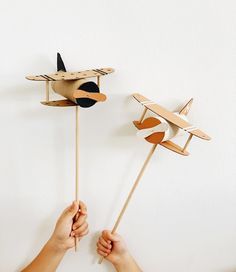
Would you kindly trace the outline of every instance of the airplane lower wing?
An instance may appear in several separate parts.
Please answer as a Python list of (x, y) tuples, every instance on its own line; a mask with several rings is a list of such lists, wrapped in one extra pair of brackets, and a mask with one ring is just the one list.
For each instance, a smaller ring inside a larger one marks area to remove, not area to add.
[(184, 149), (182, 148), (178, 145), (171, 141), (166, 141), (159, 144), (166, 148), (177, 153), (181, 155), (188, 156), (189, 154), (189, 152), (185, 150), (186, 151), (181, 151)]
[(64, 100), (60, 100), (45, 102), (47, 101), (42, 101), (41, 104), (48, 106), (61, 107), (76, 106), (78, 105), (73, 102), (69, 100), (64, 99), (66, 100)]
[(210, 140), (211, 138), (206, 134), (202, 131), (196, 127), (195, 127), (175, 114), (169, 111), (143, 96), (137, 93), (136, 93), (132, 95), (136, 100), (148, 109), (154, 113), (158, 115), (182, 129), (189, 133), (194, 135), (205, 140)]

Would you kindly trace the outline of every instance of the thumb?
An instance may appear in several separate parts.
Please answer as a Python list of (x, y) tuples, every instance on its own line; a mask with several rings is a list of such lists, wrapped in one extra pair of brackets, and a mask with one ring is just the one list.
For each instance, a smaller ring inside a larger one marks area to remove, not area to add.
[(65, 214), (66, 217), (72, 218), (78, 213), (79, 209), (79, 205), (76, 201), (72, 201), (74, 202), (66, 209)]
[(113, 242), (119, 242), (121, 240), (119, 235), (111, 232), (112, 231), (106, 230), (105, 229), (102, 233), (102, 236), (105, 240), (109, 240)]

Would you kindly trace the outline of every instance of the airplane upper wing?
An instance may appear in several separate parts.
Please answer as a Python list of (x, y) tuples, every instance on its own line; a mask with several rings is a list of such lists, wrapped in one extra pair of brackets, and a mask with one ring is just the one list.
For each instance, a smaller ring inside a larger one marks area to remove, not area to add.
[(205, 140), (210, 140), (211, 138), (206, 134), (196, 127), (179, 117), (173, 113), (158, 105), (152, 101), (141, 95), (137, 93), (136, 93), (132, 95), (135, 99), (148, 109), (154, 113), (160, 116), (170, 122), (189, 133), (194, 135)]
[(113, 68), (103, 68), (99, 69), (96, 69), (83, 71), (77, 72), (64, 72), (60, 71), (53, 74), (44, 74), (33, 76), (28, 76), (25, 78), (29, 80), (40, 81), (50, 81), (69, 80), (74, 80), (88, 78), (92, 77), (96, 77), (106, 75), (111, 73), (115, 71), (114, 70)]

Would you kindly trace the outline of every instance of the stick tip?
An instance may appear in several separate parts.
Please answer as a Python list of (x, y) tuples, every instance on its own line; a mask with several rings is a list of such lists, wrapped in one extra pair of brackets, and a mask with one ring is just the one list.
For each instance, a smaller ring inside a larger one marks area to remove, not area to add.
[(102, 263), (104, 259), (104, 257), (100, 257), (99, 262), (98, 260), (98, 264), (102, 264)]

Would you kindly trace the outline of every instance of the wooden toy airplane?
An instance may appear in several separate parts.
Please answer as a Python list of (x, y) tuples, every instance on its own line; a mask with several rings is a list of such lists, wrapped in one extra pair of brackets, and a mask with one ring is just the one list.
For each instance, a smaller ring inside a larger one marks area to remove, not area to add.
[[(100, 77), (114, 72), (114, 69), (110, 68), (105, 68), (89, 70), (77, 72), (67, 72), (65, 66), (59, 53), (57, 53), (57, 73), (51, 74), (44, 74), (31, 76), (27, 76), (26, 79), (36, 81), (46, 81), (46, 101), (40, 102), (44, 105), (51, 106), (65, 107), (70, 106), (78, 106), (86, 108), (93, 106), (97, 102), (102, 102), (106, 100), (106, 95), (101, 93), (99, 89), (100, 87)], [(49, 101), (49, 82), (51, 82), (51, 86), (54, 91), (59, 94), (66, 98), (66, 99), (54, 101)], [(97, 84), (92, 81), (88, 81), (87, 78), (97, 77)]]
[[(145, 108), (139, 121), (133, 121), (134, 124), (139, 131), (138, 131), (137, 135), (143, 137), (147, 141), (153, 144), (149, 153), (143, 164), (135, 181), (130, 191), (114, 225), (111, 233), (115, 233), (131, 200), (132, 197), (139, 183), (150, 160), (156, 148), (159, 144), (176, 153), (187, 156), (189, 154), (186, 150), (193, 136), (195, 136), (205, 140), (210, 140), (211, 138), (206, 134), (196, 127), (190, 124), (187, 120), (187, 115), (191, 107), (193, 100), (192, 98), (178, 113), (173, 113), (158, 105), (152, 101), (141, 95), (142, 94), (133, 94), (133, 96), (138, 102), (142, 104)], [(177, 136), (181, 133), (181, 130), (185, 131), (190, 134), (188, 139), (184, 146), (185, 147), (181, 147), (171, 141), (170, 140)], [(147, 110), (149, 110), (159, 117), (149, 117), (144, 120)], [(104, 259), (102, 256), (99, 261), (100, 265)]]
[[(139, 121), (133, 121), (134, 124), (139, 131), (136, 135), (143, 137), (147, 141), (154, 144), (159, 144), (170, 150), (182, 155), (186, 156), (190, 154), (186, 150), (193, 136), (206, 140), (212, 139), (205, 133), (196, 127), (190, 124), (187, 119), (187, 115), (192, 105), (193, 99), (190, 100), (178, 113), (174, 113), (169, 111), (150, 100), (140, 94), (136, 93), (132, 95), (135, 99), (145, 107), (144, 111)], [(181, 134), (181, 130), (182, 130), (190, 134), (183, 148), (179, 146), (170, 140)], [(157, 118), (153, 117), (149, 117), (143, 120), (147, 111), (149, 110), (158, 116)]]
[[(67, 72), (63, 61), (59, 53), (57, 53), (57, 73), (51, 74), (44, 74), (33, 76), (27, 76), (26, 79), (36, 81), (46, 81), (46, 100), (40, 103), (44, 104), (42, 105), (61, 107), (75, 106), (76, 111), (75, 134), (75, 200), (79, 202), (79, 137), (79, 107), (88, 108), (92, 106), (97, 102), (102, 102), (106, 100), (106, 95), (101, 93), (100, 92), (100, 77), (114, 72), (114, 69), (110, 68), (105, 68), (89, 70), (77, 72)], [(51, 82), (51, 86), (54, 91), (55, 92), (61, 95), (66, 99), (54, 101), (49, 101), (49, 82)], [(92, 81), (87, 80), (93, 77), (97, 77), (97, 84)], [(77, 240), (75, 237), (75, 252), (77, 249)], [(78, 214), (75, 216), (78, 217)]]

